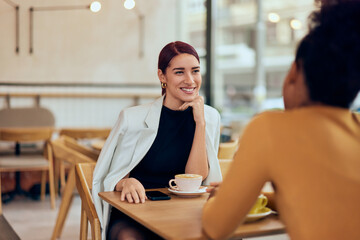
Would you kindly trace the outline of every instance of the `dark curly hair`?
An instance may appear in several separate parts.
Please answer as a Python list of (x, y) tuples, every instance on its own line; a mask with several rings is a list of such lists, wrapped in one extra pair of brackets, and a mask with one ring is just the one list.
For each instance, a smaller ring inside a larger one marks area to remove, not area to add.
[(337, 1), (333, 0), (329, 1), (321, 1), (321, 2), (321, 10), (312, 13), (309, 17), (309, 32), (302, 40), (298, 46), (295, 59), (297, 66), (303, 69), (307, 86), (309, 91), (310, 100), (337, 107), (348, 108), (356, 97), (360, 89), (360, 1)]

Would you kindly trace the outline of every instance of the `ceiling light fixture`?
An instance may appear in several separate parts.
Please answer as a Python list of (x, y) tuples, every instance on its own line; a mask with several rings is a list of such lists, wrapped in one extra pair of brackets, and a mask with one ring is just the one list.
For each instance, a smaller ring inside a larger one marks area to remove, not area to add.
[(300, 30), (302, 27), (302, 22), (300, 20), (296, 19), (292, 19), (290, 22), (290, 25), (292, 29), (296, 30)]
[(90, 10), (95, 13), (100, 11), (101, 9), (101, 3), (97, 1), (95, 1), (91, 3), (90, 6)]
[(129, 10), (133, 9), (134, 8), (136, 4), (134, 0), (125, 0), (124, 5), (125, 8)]
[(268, 20), (273, 23), (276, 23), (280, 21), (280, 17), (279, 14), (275, 13), (271, 12), (273, 13), (269, 13), (268, 16)]

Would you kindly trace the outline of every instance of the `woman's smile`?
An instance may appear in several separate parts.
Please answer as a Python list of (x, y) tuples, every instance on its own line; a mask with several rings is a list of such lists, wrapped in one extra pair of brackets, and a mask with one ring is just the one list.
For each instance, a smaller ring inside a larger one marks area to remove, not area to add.
[(186, 94), (191, 94), (195, 93), (195, 91), (196, 87), (188, 88), (190, 87), (181, 87), (183, 88), (179, 88)]

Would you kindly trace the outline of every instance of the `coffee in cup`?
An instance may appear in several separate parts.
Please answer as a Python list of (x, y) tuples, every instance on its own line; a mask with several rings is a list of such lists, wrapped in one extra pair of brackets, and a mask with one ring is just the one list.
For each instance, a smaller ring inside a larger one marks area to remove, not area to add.
[[(171, 179), (169, 182), (169, 185), (171, 189), (179, 191), (186, 191), (191, 192), (199, 190), (200, 187), (202, 182), (202, 176), (197, 174), (177, 174), (176, 176), (175, 174), (175, 179)], [(176, 185), (174, 187), (173, 183), (174, 181)]]
[(266, 196), (262, 194), (260, 195), (259, 195), (255, 203), (252, 207), (250, 211), (249, 210), (249, 214), (254, 214), (261, 213), (264, 209), (266, 206), (268, 202), (268, 200)]

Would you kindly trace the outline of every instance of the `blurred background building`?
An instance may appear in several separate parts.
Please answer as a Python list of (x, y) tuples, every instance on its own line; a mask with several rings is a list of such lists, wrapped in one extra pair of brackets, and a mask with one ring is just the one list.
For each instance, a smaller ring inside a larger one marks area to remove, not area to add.
[[(281, 88), (283, 80), (293, 60), (297, 43), (305, 34), (307, 30), (306, 20), (310, 13), (315, 8), (313, 0), (296, 1), (276, 0), (263, 0), (260, 9), (257, 0), (217, 0), (216, 5), (216, 37), (215, 41), (216, 57), (216, 75), (214, 81), (222, 83), (214, 89), (216, 98), (215, 104), (225, 117), (252, 114), (259, 110), (271, 108), (283, 108)], [(205, 46), (206, 9), (204, 0), (188, 0), (186, 8), (187, 37), (196, 47), (201, 56), (205, 57), (206, 53)], [(264, 87), (261, 91), (262, 96), (260, 109), (254, 107), (254, 100), (257, 86), (256, 65), (256, 58), (257, 16), (259, 11), (262, 11), (263, 23), (263, 37), (264, 49), (259, 57), (263, 63), (263, 69), (265, 78)]]

